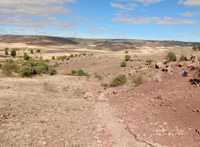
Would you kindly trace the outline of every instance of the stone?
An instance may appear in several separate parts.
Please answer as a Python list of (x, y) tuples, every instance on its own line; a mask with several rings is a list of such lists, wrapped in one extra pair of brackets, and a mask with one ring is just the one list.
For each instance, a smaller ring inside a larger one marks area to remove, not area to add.
[(155, 65), (155, 68), (159, 69), (163, 67), (163, 64), (161, 62), (157, 62)]

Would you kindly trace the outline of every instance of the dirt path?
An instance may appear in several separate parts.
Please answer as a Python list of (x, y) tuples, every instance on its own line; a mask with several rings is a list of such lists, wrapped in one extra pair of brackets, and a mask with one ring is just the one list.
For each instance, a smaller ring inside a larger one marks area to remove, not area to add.
[(99, 95), (97, 104), (96, 105), (95, 109), (100, 119), (102, 124), (103, 124), (105, 133), (109, 134), (111, 137), (109, 138), (110, 146), (115, 147), (160, 147), (160, 145), (156, 145), (142, 139), (137, 138), (137, 135), (135, 134), (131, 134), (128, 130), (125, 124), (116, 117), (114, 116), (115, 110), (115, 109), (111, 107), (108, 103), (106, 98), (105, 98), (103, 93)]

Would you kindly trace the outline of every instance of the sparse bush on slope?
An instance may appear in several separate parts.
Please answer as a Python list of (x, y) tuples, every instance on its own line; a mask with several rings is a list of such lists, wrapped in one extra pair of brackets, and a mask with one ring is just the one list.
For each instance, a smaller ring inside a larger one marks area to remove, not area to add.
[(126, 67), (127, 65), (128, 64), (124, 61), (122, 62), (121, 63), (121, 67)]
[(16, 56), (16, 51), (17, 50), (13, 49), (11, 51), (11, 56), (14, 57)]
[(29, 60), (25, 62), (21, 65), (20, 69), (20, 73), (21, 77), (31, 77), (38, 74), (40, 75), (41, 74), (47, 74), (50, 68), (49, 67), (43, 60)]
[(125, 57), (125, 61), (129, 61), (131, 58), (131, 56), (130, 55), (126, 55)]
[(167, 63), (171, 62), (176, 61), (176, 57), (175, 53), (171, 52), (169, 52), (166, 56)]
[(122, 85), (126, 83), (126, 79), (127, 80), (125, 75), (120, 75), (118, 76), (114, 79), (110, 85), (112, 87), (116, 87)]
[(142, 75), (137, 75), (139, 76), (134, 77), (132, 83), (136, 84), (134, 85), (137, 86), (138, 86), (144, 83), (144, 80)]
[(8, 61), (7, 59), (2, 67), (2, 71), (6, 76), (10, 76), (12, 73), (13, 72), (18, 72), (18, 67), (16, 63), (11, 59), (8, 59)]

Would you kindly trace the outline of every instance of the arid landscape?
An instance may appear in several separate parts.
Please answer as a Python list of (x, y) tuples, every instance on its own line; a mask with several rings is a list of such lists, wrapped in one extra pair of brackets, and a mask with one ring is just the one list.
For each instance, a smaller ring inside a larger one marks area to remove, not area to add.
[[(89, 39), (67, 38), (40, 36), (26, 36), (0, 35), (0, 62), (1, 66), (0, 81), (0, 147), (38, 147), (42, 146), (53, 147), (200, 147), (200, 141), (200, 77), (200, 51), (196, 51), (192, 50), (193, 46), (198, 45), (198, 43), (190, 42), (166, 41), (127, 40), (119, 39), (114, 40), (108, 39)], [(48, 65), (49, 72), (44, 74), (37, 71), (30, 74), (26, 62), (42, 64)], [(17, 70), (15, 71), (6, 67), (9, 63), (16, 64)], [(176, 56), (176, 60), (168, 60), (168, 53), (174, 53)], [(11, 53), (14, 48), (16, 55), (12, 57)], [(187, 77), (183, 76), (184, 71), (187, 71)], [(9, 55), (4, 55), (6, 50)], [(24, 57), (26, 52), (28, 58)], [(12, 62), (7, 60), (12, 58)], [(114, 80), (117, 76), (118, 80)]]

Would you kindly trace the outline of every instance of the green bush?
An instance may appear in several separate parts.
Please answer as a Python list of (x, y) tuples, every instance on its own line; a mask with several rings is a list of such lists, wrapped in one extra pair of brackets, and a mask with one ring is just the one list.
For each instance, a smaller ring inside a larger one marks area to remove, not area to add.
[(57, 62), (52, 66), (56, 68), (57, 67), (59, 67), (59, 64)]
[(41, 52), (38, 48), (36, 51), (36, 53), (40, 53)]
[(81, 69), (80, 68), (77, 72), (77, 75), (80, 76), (85, 76), (85, 72)]
[(85, 73), (82, 69), (77, 70), (79, 71), (74, 70), (70, 71), (72, 72), (65, 75), (78, 76), (85, 76), (90, 77), (90, 74), (89, 73)]
[(16, 56), (16, 51), (17, 50), (13, 49), (11, 51), (11, 56), (14, 57)]
[(122, 62), (121, 63), (121, 67), (126, 67), (127, 65), (128, 64), (124, 61)]
[(53, 68), (52, 67), (49, 71), (49, 74), (52, 75), (56, 75), (57, 74), (57, 70)]
[(72, 54), (71, 53), (70, 58), (73, 58), (75, 56)]
[(25, 60), (29, 60), (30, 59), (30, 55), (29, 57), (27, 53), (24, 53), (23, 59)]
[(95, 74), (94, 77), (95, 78), (99, 80), (103, 79), (103, 77), (101, 75), (97, 74)]
[(72, 75), (73, 73), (73, 75), (77, 73), (76, 70), (72, 70), (71, 73)]
[(118, 76), (114, 79), (110, 85), (112, 87), (114, 87), (122, 85), (126, 83), (126, 76), (124, 75), (120, 75)]
[(9, 55), (8, 50), (8, 48), (5, 48), (5, 55)]
[(56, 57), (52, 56), (52, 60), (55, 60), (55, 58)]
[(149, 64), (155, 61), (151, 59), (145, 61), (147, 62), (145, 63)]
[(40, 60), (29, 60), (23, 63), (22, 64), (20, 68), (20, 73), (21, 77), (31, 77), (37, 74), (44, 74), (48, 73), (49, 67), (44, 61)]
[(2, 67), (2, 71), (6, 76), (10, 76), (12, 72), (18, 72), (18, 67), (16, 63), (11, 59), (8, 59), (8, 61), (7, 59)]
[(197, 45), (196, 47), (195, 45), (192, 49), (195, 51), (199, 50), (198, 49)]
[(33, 49), (30, 49), (30, 53), (33, 54)]
[(60, 56), (56, 57), (58, 59), (56, 60), (60, 60), (64, 61), (67, 57), (68, 56)]
[(137, 75), (139, 76), (134, 77), (132, 83), (136, 84), (134, 85), (137, 86), (138, 86), (144, 83), (144, 81), (142, 75)]
[(129, 51), (125, 51), (126, 55), (128, 52)]
[(176, 61), (176, 57), (175, 53), (171, 52), (169, 52), (166, 56), (167, 63), (171, 62)]
[(184, 53), (182, 53), (179, 59), (179, 61), (185, 61), (185, 57), (186, 58)]
[(125, 61), (129, 61), (131, 58), (131, 56), (130, 55), (126, 55), (125, 57)]

